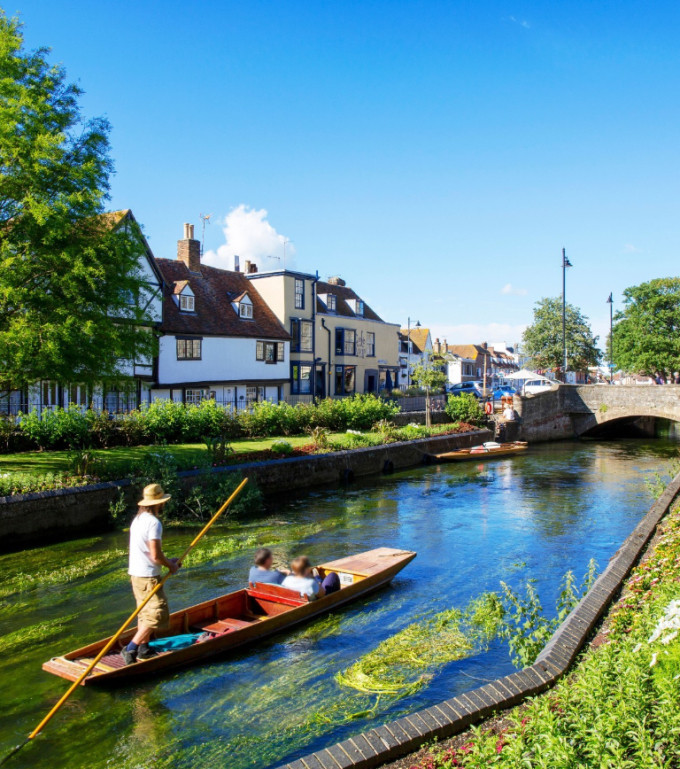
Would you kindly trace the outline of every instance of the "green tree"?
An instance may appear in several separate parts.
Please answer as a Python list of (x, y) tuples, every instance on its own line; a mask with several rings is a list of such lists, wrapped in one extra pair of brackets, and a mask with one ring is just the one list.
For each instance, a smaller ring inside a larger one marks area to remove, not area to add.
[(79, 106), (80, 88), (67, 82), (64, 68), (47, 63), (48, 49), (26, 52), (20, 24), (0, 10), (0, 392), (24, 387), (40, 379), (87, 384), (110, 380), (121, 381), (120, 361), (138, 359), (154, 352), (155, 338), (146, 327), (150, 318), (131, 301), (144, 289), (138, 265), (141, 234), (136, 235), (113, 215), (103, 215), (112, 169), (108, 139), (109, 125), (105, 119), (83, 120)]
[(411, 378), (420, 387), (426, 390), (426, 423), (427, 427), (431, 427), (431, 395), (432, 391), (440, 391), (446, 384), (447, 380), (447, 376), (438, 363), (431, 356), (427, 360), (415, 366), (412, 372)]
[(613, 337), (613, 354), (615, 365), (625, 371), (653, 376), (657, 371), (667, 376), (680, 369), (680, 278), (659, 278), (627, 289), (623, 292), (624, 309), (616, 314)]
[[(563, 366), (562, 298), (544, 298), (535, 304), (533, 322), (525, 331), (523, 337), (524, 350), (531, 360), (531, 364), (536, 368), (562, 370)], [(577, 307), (567, 304), (566, 310), (567, 368), (572, 371), (584, 371), (590, 366), (597, 365), (601, 357), (601, 352), (597, 346), (598, 337), (593, 336), (588, 320)]]

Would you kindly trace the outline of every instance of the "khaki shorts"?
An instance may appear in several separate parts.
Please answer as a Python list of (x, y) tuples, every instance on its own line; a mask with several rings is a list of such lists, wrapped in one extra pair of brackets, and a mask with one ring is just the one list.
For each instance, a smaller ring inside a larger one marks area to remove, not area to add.
[[(138, 625), (156, 630), (166, 628), (169, 622), (169, 611), (167, 598), (162, 587), (153, 596), (138, 615)], [(132, 589), (138, 607), (161, 580), (157, 577), (141, 577), (131, 576)]]

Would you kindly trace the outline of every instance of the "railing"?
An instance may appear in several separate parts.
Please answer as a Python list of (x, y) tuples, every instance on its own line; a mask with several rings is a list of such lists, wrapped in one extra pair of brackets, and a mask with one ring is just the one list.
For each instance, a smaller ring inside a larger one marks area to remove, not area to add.
[[(400, 406), (402, 412), (406, 413), (417, 412), (422, 412), (426, 410), (426, 402), (427, 400), (425, 396), (411, 396), (409, 397), (402, 397), (395, 399), (396, 403)], [(444, 411), (446, 404), (446, 397), (442, 395), (432, 395), (430, 399), (430, 407), (432, 411)]]

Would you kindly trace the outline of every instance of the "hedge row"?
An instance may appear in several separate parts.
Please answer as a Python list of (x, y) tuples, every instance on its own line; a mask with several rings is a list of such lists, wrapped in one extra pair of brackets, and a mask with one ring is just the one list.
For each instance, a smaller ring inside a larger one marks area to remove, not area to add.
[(245, 437), (289, 436), (303, 433), (318, 426), (334, 431), (370, 429), (377, 421), (391, 418), (400, 408), (373, 395), (356, 395), (345, 399), (327, 399), (314, 404), (296, 404), (259, 402), (249, 411), (235, 413), (210, 400), (188, 405), (166, 400), (156, 401), (141, 409), (113, 419), (105, 413), (82, 409), (76, 406), (20, 415), (17, 421), (0, 419), (0, 449), (6, 452), (24, 449), (59, 449), (106, 448), (118, 445), (138, 445), (203, 441), (207, 438), (223, 438), (229, 440)]

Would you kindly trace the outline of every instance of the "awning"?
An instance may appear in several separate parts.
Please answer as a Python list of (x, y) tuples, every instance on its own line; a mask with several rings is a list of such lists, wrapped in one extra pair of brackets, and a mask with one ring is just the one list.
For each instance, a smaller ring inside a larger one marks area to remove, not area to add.
[(508, 380), (522, 380), (535, 379), (552, 382), (553, 380), (549, 379), (549, 378), (527, 369), (522, 369), (518, 371), (510, 374), (505, 375), (504, 378)]

